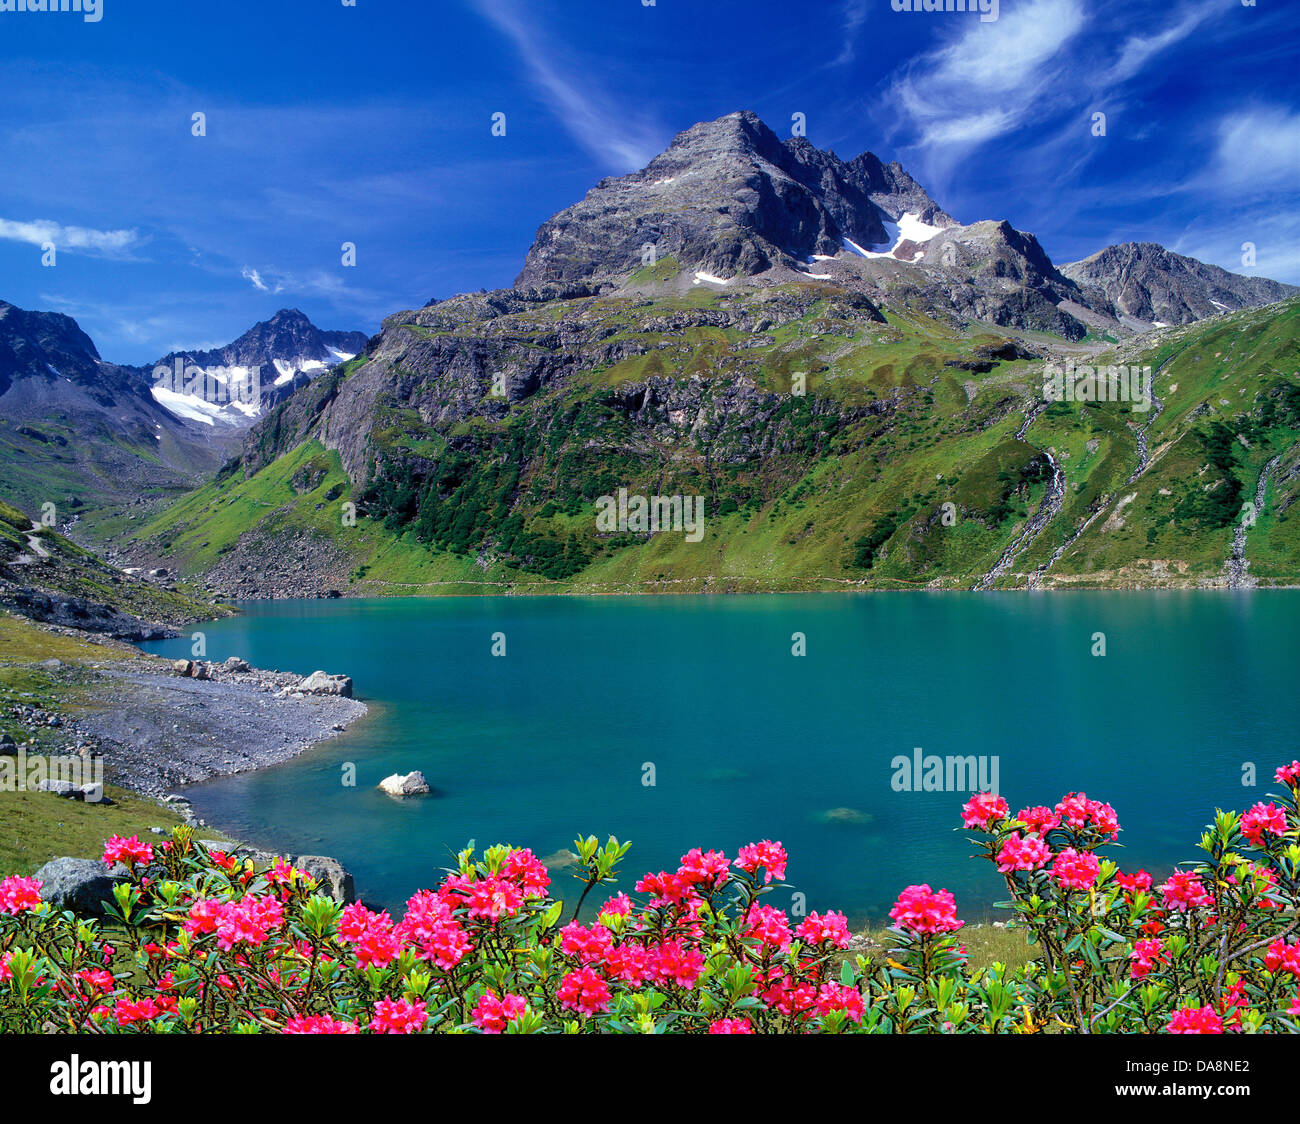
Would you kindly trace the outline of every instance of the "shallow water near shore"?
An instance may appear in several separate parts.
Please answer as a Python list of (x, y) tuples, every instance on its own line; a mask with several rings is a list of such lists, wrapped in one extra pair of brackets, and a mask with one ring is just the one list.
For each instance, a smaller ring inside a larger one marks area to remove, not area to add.
[[(209, 660), (238, 655), (261, 667), (348, 674), (375, 712), (348, 732), (285, 764), (188, 788), (199, 816), (243, 838), (289, 851), (336, 855), (353, 871), (362, 897), (391, 907), (435, 880), (460, 846), (510, 841), (551, 857), (581, 832), (633, 841), (619, 888), (696, 846), (728, 851), (756, 838), (780, 839), (792, 855), (787, 877), (811, 909), (835, 908), (879, 920), (901, 888), (916, 881), (954, 890), (963, 917), (995, 917), (1001, 882), (958, 830), (963, 793), (895, 791), (895, 758), (914, 755), (997, 757), (998, 785), (1014, 810), (1080, 790), (1114, 804), (1122, 823), (1120, 865), (1160, 873), (1198, 854), (1194, 844), (1216, 805), (1244, 809), (1271, 789), (1274, 768), (1299, 756), (1300, 591), (1180, 592), (1142, 593), (795, 595), (737, 597), (348, 599), (251, 603), (240, 616), (203, 625)], [(436, 794), (399, 802), (375, 790), (383, 776), (414, 769), (424, 772)], [(190, 639), (142, 644), (164, 656), (189, 656)], [(578, 883), (559, 869), (552, 871), (555, 892), (572, 899)], [(806, 636), (806, 656), (792, 656), (793, 633)], [(1256, 787), (1241, 783), (1247, 762), (1258, 767)], [(492, 656), (495, 633), (505, 634), (506, 656)], [(1105, 656), (1093, 656), (1097, 632), (1105, 634)], [(354, 764), (356, 785), (342, 783)]]

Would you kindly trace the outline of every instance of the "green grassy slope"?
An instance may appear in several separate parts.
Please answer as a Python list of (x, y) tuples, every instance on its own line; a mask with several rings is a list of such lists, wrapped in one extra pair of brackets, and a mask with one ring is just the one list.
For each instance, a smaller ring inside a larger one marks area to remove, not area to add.
[[(1059, 511), (1022, 549), (997, 585), (1020, 586), (1034, 572), (1045, 586), (1158, 584), (1215, 580), (1225, 567), (1242, 501), (1253, 497), (1262, 465), (1278, 457), (1258, 524), (1248, 534), (1246, 556), (1261, 583), (1300, 579), (1300, 545), (1288, 510), (1300, 485), (1296, 439), (1300, 424), (1300, 299), (1163, 332), (1148, 346), (1097, 341), (1074, 347), (1038, 333), (1018, 336), (1039, 358), (987, 359), (1008, 337), (991, 326), (964, 330), (909, 307), (886, 308), (886, 324), (853, 319), (829, 288), (798, 320), (759, 332), (707, 325), (668, 330), (665, 317), (715, 306), (719, 296), (701, 289), (651, 302), (609, 296), (583, 305), (584, 324), (598, 323), (602, 342), (636, 341), (635, 353), (608, 363), (593, 362), (493, 417), (478, 416), (439, 428), (397, 403), (377, 404), (373, 447), (378, 469), (365, 489), (353, 488), (336, 454), (309, 440), (245, 479), (235, 475), (211, 483), (155, 517), (132, 534), (194, 572), (205, 572), (249, 534), (309, 533), (346, 554), (349, 590), (359, 593), (518, 591), (591, 592), (939, 587), (968, 589), (987, 573), (1047, 497), (1053, 461), (1066, 473)], [(757, 387), (756, 421), (724, 424), (689, 440), (646, 427), (625, 402), (651, 379), (696, 382), (714, 412), (741, 375)], [(1151, 365), (1161, 409), (1147, 415), (1126, 402), (1044, 404), (1038, 393), (1047, 351), (1086, 362)], [(622, 487), (643, 495), (704, 495), (708, 505), (704, 539), (597, 532), (596, 500)], [(546, 305), (492, 322), (528, 348), (570, 311)], [(1134, 481), (1142, 429), (1150, 449), (1150, 466)], [(412, 323), (415, 335), (475, 330)], [(358, 504), (355, 527), (339, 519), (343, 502)], [(801, 374), (807, 395), (789, 393)]]
[(97, 604), (110, 606), (145, 621), (180, 622), (210, 618), (225, 612), (192, 584), (183, 582), (173, 588), (122, 573), (47, 526), (32, 527), (32, 521), (22, 512), (0, 499), (0, 600), (17, 589), (30, 589), (61, 598), (79, 598)]

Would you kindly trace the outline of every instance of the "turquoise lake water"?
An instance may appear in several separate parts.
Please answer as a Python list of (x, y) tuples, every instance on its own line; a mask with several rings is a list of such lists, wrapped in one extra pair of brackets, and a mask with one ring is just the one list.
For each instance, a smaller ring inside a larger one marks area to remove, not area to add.
[[(340, 737), (282, 766), (189, 788), (200, 816), (243, 837), (289, 851), (335, 854), (354, 872), (362, 897), (392, 907), (434, 880), (464, 843), (512, 842), (546, 857), (570, 845), (577, 831), (633, 841), (621, 889), (645, 871), (671, 865), (692, 845), (727, 850), (764, 837), (782, 840), (792, 856), (787, 877), (811, 907), (880, 918), (903, 886), (920, 881), (954, 890), (964, 917), (988, 917), (1001, 883), (957, 830), (963, 793), (894, 791), (892, 759), (921, 747), (926, 754), (998, 757), (999, 788), (1015, 810), (1081, 789), (1116, 806), (1122, 824), (1120, 864), (1160, 872), (1197, 855), (1194, 844), (1216, 805), (1244, 808), (1268, 791), (1275, 765), (1298, 758), (1297, 684), (1300, 667), (1300, 593), (1289, 591), (1131, 593), (793, 595), (733, 597), (377, 599), (254, 603), (241, 616), (204, 625), (209, 660), (238, 655), (261, 667), (349, 674), (373, 713)], [(374, 789), (383, 776), (414, 769), (423, 771), (437, 795), (397, 802)], [(189, 637), (142, 646), (169, 656), (189, 655)], [(578, 884), (559, 870), (552, 877), (564, 897)], [(1258, 787), (1242, 786), (1247, 762), (1258, 766)], [(806, 656), (791, 655), (793, 633), (806, 636)], [(505, 634), (506, 656), (491, 655), (495, 633)], [(355, 763), (356, 786), (341, 783), (348, 762)], [(1093, 656), (1096, 632), (1105, 634), (1105, 656)]]

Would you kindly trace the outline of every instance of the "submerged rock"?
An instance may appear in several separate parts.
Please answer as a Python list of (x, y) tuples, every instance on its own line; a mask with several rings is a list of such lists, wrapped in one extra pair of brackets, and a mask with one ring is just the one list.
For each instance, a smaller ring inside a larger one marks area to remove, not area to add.
[(872, 814), (848, 807), (838, 807), (823, 811), (816, 816), (820, 822), (838, 824), (865, 825), (869, 824), (875, 819)]
[(377, 786), (383, 791), (391, 796), (401, 797), (427, 794), (431, 791), (431, 787), (421, 772), (417, 770), (404, 775), (400, 774), (393, 774), (383, 779)]

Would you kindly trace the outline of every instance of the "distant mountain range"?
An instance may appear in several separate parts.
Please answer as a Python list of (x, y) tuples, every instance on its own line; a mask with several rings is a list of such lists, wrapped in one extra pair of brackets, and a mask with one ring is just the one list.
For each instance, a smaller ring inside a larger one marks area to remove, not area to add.
[(154, 398), (176, 415), (211, 426), (222, 425), (246, 428), (260, 415), (329, 367), (351, 359), (367, 345), (365, 333), (319, 330), (300, 310), (279, 310), (270, 320), (257, 323), (232, 343), (220, 349), (169, 353), (148, 369)]
[[(99, 528), (142, 564), (165, 563), (238, 595), (543, 588), (597, 591), (1249, 583), (1300, 579), (1300, 522), (1287, 517), (1300, 492), (1300, 384), (1295, 371), (1300, 288), (1211, 267), (1148, 243), (1116, 244), (1081, 262), (1055, 266), (1035, 237), (998, 218), (960, 225), (900, 166), (865, 153), (847, 162), (800, 139), (781, 140), (750, 112), (692, 126), (642, 171), (600, 181), (583, 199), (542, 224), (513, 288), (459, 296), (387, 317), (378, 337), (318, 332), (300, 313), (281, 312), (225, 349), (160, 360), (181, 382), (150, 389), (150, 373), (103, 365), (73, 322), (14, 311), (29, 343), (0, 353), (0, 439), (34, 466), (50, 456), (51, 432), (16, 446), (16, 410), (60, 412), (62, 397), (98, 404), (98, 442), (141, 450), (141, 431), (160, 445), (242, 448), (220, 471), (189, 462), (209, 482), (160, 512)], [(597, 525), (596, 502), (624, 491), (641, 496), (705, 497), (709, 529), (700, 542)], [(1150, 366), (1152, 394), (1142, 403), (1045, 395), (1046, 364)], [(250, 401), (217, 402), (259, 364), (267, 376)], [(142, 419), (130, 442), (104, 421), (123, 401)], [(64, 386), (48, 372), (75, 353), (85, 360)], [(202, 371), (203, 399), (186, 399), (185, 369)], [(1233, 529), (1247, 498), (1261, 514), (1257, 523)], [(16, 488), (20, 506), (40, 490)]]
[(29, 511), (53, 501), (72, 511), (86, 504), (129, 503), (160, 490), (192, 487), (213, 473), (260, 415), (331, 365), (352, 357), (367, 344), (363, 332), (321, 332), (298, 310), (282, 310), (223, 349), (170, 354), (146, 368), (103, 361), (95, 345), (73, 319), (58, 313), (26, 311), (0, 300), (0, 465), (3, 469), (3, 494)]
[[(459, 296), (388, 317), (362, 356), (301, 388), (253, 427), (240, 458), (216, 480), (136, 530), (127, 548), (205, 576), (228, 594), (289, 596), (336, 589), (367, 593), (557, 589), (589, 592), (1245, 583), (1300, 580), (1300, 522), (1288, 516), (1300, 493), (1300, 394), (1295, 365), (1300, 306), (1295, 287), (1234, 275), (1144, 244), (1115, 246), (1075, 266), (1057, 268), (1034, 237), (999, 219), (959, 225), (902, 169), (868, 153), (846, 162), (799, 139), (781, 141), (752, 114), (739, 113), (689, 128), (641, 172), (601, 181), (578, 203), (543, 223), (513, 289)], [(600, 525), (599, 505), (626, 496), (704, 499), (708, 528), (701, 539)], [(1151, 367), (1144, 401), (1096, 401), (1047, 399), (1046, 364)], [(1247, 499), (1262, 513), (1249, 528), (1235, 524)]]
[(1228, 312), (1275, 302), (1299, 291), (1296, 287), (1261, 278), (1244, 276), (1174, 253), (1154, 243), (1127, 243), (1109, 247), (1082, 261), (1061, 266), (1061, 273), (1088, 292), (1093, 303), (1108, 302), (1119, 316), (1162, 326), (1184, 324)]

